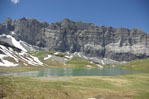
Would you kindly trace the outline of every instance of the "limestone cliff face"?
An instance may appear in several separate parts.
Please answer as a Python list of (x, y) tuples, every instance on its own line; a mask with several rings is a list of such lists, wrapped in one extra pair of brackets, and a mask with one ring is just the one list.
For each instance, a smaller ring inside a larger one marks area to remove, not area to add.
[(68, 51), (73, 53), (74, 52), (82, 52), (87, 56), (95, 57), (108, 58), (115, 60), (122, 61), (128, 61), (139, 58), (145, 58), (149, 56), (149, 35), (142, 31), (137, 29), (117, 28), (108, 27), (102, 26), (101, 27), (94, 25), (96, 24), (89, 23), (75, 22), (68, 19), (64, 19), (63, 21), (55, 23), (50, 24), (46, 23), (42, 23), (34, 19), (28, 19), (24, 18), (17, 20), (13, 21), (9, 18), (8, 17), (4, 23), (0, 25), (0, 34), (10, 34), (16, 38), (16, 39), (20, 39), (27, 42), (27, 43), (41, 47), (46, 47), (50, 50), (62, 51), (64, 52)]

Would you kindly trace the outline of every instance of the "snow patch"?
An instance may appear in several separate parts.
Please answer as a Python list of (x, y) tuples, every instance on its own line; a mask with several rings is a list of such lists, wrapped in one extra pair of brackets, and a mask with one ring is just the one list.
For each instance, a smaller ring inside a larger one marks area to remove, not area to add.
[(0, 50), (5, 54), (7, 54), (4, 56), (9, 57), (13, 58), (17, 63), (18, 61), (18, 59), (14, 56), (16, 55), (11, 55), (14, 53), (12, 51), (7, 49), (5, 46), (1, 45), (0, 44), (1, 49)]
[(58, 55), (59, 53), (60, 52), (55, 52), (54, 55)]
[(70, 55), (70, 52), (66, 52), (66, 54)]
[(6, 57), (6, 55), (0, 54), (0, 59)]
[(12, 42), (13, 43), (15, 47), (22, 49), (21, 50), (26, 52), (27, 50), (23, 48), (19, 42), (15, 40), (12, 36), (8, 35), (6, 36), (9, 38), (11, 38)]
[(72, 55), (70, 56), (65, 56), (65, 58), (71, 59), (73, 56)]
[(102, 68), (104, 67), (98, 64), (97, 65), (98, 67)]
[(104, 65), (105, 64), (103, 60), (101, 60), (102, 65)]
[(91, 64), (94, 62), (90, 61)]
[(44, 57), (44, 60), (46, 60), (52, 57), (52, 55), (48, 55), (47, 57)]
[(78, 52), (74, 52), (74, 55), (78, 54), (76, 53)]
[(5, 61), (2, 57), (1, 60), (3, 62), (0, 62), (0, 66), (10, 67), (13, 66), (14, 67), (19, 65), (17, 64), (15, 64), (6, 60)]
[(17, 34), (13, 31), (11, 31), (11, 33), (12, 35)]
[(31, 56), (34, 60), (34, 61), (38, 63), (36, 64), (43, 65), (43, 63), (36, 57), (32, 56)]
[[(22, 51), (19, 53), (15, 51), (10, 47), (6, 48), (5, 46), (1, 45), (0, 46), (0, 51), (4, 54), (0, 54), (0, 66), (8, 66), (6, 67), (14, 66), (18, 66), (19, 65), (19, 61), (24, 62), (22, 63), (26, 66), (29, 64), (36, 66), (37, 65), (43, 65), (43, 63), (36, 57), (30, 55), (23, 51)], [(7, 59), (7, 57), (15, 60), (18, 64), (13, 64), (15, 63), (8, 61), (9, 60), (5, 59), (5, 56)]]
[(78, 53), (78, 56), (81, 57), (80, 53)]
[[(22, 46), (19, 41), (18, 41), (13, 37), (11, 35), (7, 35), (4, 34), (0, 35), (0, 37), (6, 37), (6, 39), (7, 39), (11, 42), (10, 43), (8, 41), (7, 43), (8, 43), (11, 45), (15, 46), (16, 47), (20, 49), (21, 49), (21, 50), (26, 52), (27, 50), (23, 47)], [(10, 44), (11, 43), (13, 43), (11, 44)]]
[(7, 57), (7, 55), (0, 54), (0, 58), (1, 62), (0, 61), (0, 66), (10, 67), (11, 66), (18, 66), (18, 64), (15, 64), (6, 60), (2, 59), (5, 57)]

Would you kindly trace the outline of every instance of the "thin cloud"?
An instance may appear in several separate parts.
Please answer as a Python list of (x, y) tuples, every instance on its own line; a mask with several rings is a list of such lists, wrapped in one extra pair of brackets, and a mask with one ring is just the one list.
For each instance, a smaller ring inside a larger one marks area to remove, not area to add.
[(11, 0), (11, 2), (15, 4), (19, 3), (20, 0)]

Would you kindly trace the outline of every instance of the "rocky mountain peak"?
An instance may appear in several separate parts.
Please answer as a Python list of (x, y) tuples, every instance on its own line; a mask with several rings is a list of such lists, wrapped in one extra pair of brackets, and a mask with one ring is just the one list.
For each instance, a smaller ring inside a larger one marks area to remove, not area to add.
[[(11, 32), (14, 28), (12, 25), (12, 19), (8, 17), (7, 17), (3, 23), (3, 26), (0, 26), (0, 27), (2, 30), (0, 31), (4, 32), (3, 31), (7, 33), (5, 34), (8, 34), (10, 30)], [(8, 30), (9, 30), (9, 31), (8, 32)]]
[[(90, 23), (76, 22), (66, 18), (60, 22), (50, 24), (46, 23), (39, 22), (39, 21), (35, 19), (31, 19), (23, 18), (15, 21), (11, 21), (9, 18), (2, 24), (0, 24), (0, 34), (4, 34), (2, 33), (8, 34), (15, 33), (15, 38), (26, 42), (32, 45), (35, 45), (41, 47), (45, 47), (50, 50), (62, 51), (63, 52), (68, 52), (68, 51), (73, 53), (76, 52), (81, 52), (85, 54), (86, 56), (90, 57), (109, 58), (114, 60), (123, 61), (128, 61), (133, 59), (149, 57), (149, 37), (146, 33), (141, 30), (137, 29), (117, 28), (108, 27), (104, 26), (97, 26), (94, 24)], [(5, 23), (10, 23), (6, 25)]]
[(61, 22), (64, 23), (62, 22), (67, 23), (71, 22), (73, 21), (68, 18), (64, 18)]
[(23, 17), (18, 20), (22, 20), (26, 21), (28, 19), (25, 17)]
[(74, 24), (75, 23), (71, 20), (67, 18), (65, 18), (60, 22), (62, 27), (67, 28), (69, 28), (73, 26)]
[(12, 23), (12, 19), (8, 17), (7, 17), (3, 23), (3, 24), (7, 24), (5, 25), (10, 24)]

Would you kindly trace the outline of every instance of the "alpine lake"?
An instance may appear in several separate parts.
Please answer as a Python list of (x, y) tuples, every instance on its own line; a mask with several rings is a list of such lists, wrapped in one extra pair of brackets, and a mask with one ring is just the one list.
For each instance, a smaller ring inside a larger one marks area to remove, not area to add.
[(15, 76), (26, 76), (41, 77), (59, 76), (110, 76), (125, 75), (132, 74), (147, 73), (143, 71), (135, 71), (127, 70), (116, 67), (105, 67), (103, 68), (96, 69), (90, 68), (86, 69), (82, 68), (77, 69), (73, 68), (75, 69), (71, 68), (47, 68), (37, 71), (22, 72), (14, 73), (6, 73), (6, 75)]
[(149, 95), (149, 82), (148, 84), (149, 78), (149, 73), (144, 71), (140, 71), (128, 70), (117, 67), (105, 67), (101, 68), (69, 68), (45, 68), (34, 71), (18, 72), (0, 72), (0, 99), (54, 99), (148, 99)]

